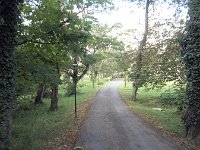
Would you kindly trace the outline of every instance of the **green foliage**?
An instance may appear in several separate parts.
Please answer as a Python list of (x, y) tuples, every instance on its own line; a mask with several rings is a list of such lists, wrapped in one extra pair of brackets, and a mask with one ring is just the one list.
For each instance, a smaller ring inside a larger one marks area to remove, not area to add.
[(65, 95), (67, 96), (71, 96), (71, 93), (72, 95), (74, 88), (73, 90), (74, 86), (72, 82), (68, 82), (67, 86), (66, 84), (65, 87), (66, 92)]
[(98, 82), (97, 85), (103, 85), (105, 83), (103, 82)]
[[(13, 126), (12, 149), (17, 150), (19, 149), (24, 150), (46, 149), (45, 145), (49, 143), (49, 142), (53, 142), (56, 138), (62, 138), (63, 134), (70, 130), (77, 130), (73, 120), (74, 118), (73, 111), (74, 113), (74, 96), (68, 97), (65, 96), (65, 89), (62, 84), (59, 89), (60, 93), (59, 94), (59, 110), (53, 113), (48, 110), (50, 104), (50, 100), (48, 99), (45, 100), (43, 105), (34, 109), (24, 110), (18, 111), (18, 113), (15, 117), (13, 121)], [(79, 106), (81, 107), (77, 109), (81, 109), (82, 103), (86, 101), (91, 99), (93, 95), (97, 90), (99, 88), (93, 88), (89, 80), (84, 80), (79, 83), (85, 86), (79, 86), (77, 96), (77, 101)], [(26, 107), (33, 106), (27, 103)], [(24, 103), (23, 101), (20, 102)]]
[[(136, 71), (136, 66), (134, 63), (132, 66), (131, 73), (130, 71), (129, 75), (132, 80), (139, 76), (138, 84), (140, 88), (141, 87), (144, 86), (149, 83), (155, 87), (160, 85), (164, 85), (166, 82), (171, 81), (176, 81), (176, 85), (180, 87), (184, 86), (186, 82), (185, 68), (182, 62), (181, 63), (180, 48), (177, 39), (181, 35), (181, 31), (178, 30), (172, 33), (169, 31), (170, 32), (165, 34), (170, 34), (170, 39), (159, 40), (159, 42), (154, 44), (148, 43), (143, 53), (143, 66), (140, 72)], [(173, 36), (171, 36), (171, 34), (173, 34)], [(134, 60), (136, 59), (135, 57)]]
[[(90, 53), (86, 48), (91, 46), (91, 40), (97, 37), (93, 33), (92, 24), (93, 19), (89, 11), (89, 7), (96, 6), (100, 7), (105, 8), (106, 4), (112, 4), (109, 0), (100, 1), (96, 0), (80, 1), (70, 1), (70, 2), (55, 0), (54, 1), (48, 0), (47, 0), (37, 2), (33, 3), (29, 2), (24, 3), (22, 11), (23, 19), (27, 23), (21, 24), (20, 33), (21, 33), (18, 37), (18, 44), (21, 45), (18, 50), (17, 55), (17, 67), (18, 65), (17, 83), (18, 95), (31, 91), (33, 86), (31, 86), (40, 83), (46, 84), (48, 86), (52, 84), (60, 84), (59, 78), (62, 71), (71, 72), (71, 65), (75, 59), (80, 64), (78, 70), (81, 79), (85, 73), (87, 73), (89, 65), (94, 64), (98, 58), (97, 56)], [(107, 43), (109, 46), (111, 42), (116, 40), (109, 37), (99, 37), (106, 42), (93, 43), (93, 46), (97, 47), (102, 43)], [(84, 13), (88, 7), (88, 12), (87, 15)], [(68, 74), (67, 79), (72, 74)], [(77, 12), (73, 10), (78, 8)]]
[(178, 107), (178, 109), (177, 107), (178, 111), (184, 111), (182, 112), (186, 111), (188, 104), (187, 96), (185, 91), (187, 90), (183, 89), (179, 89), (181, 88), (177, 89), (175, 89), (177, 88), (173, 89), (173, 91), (170, 89), (167, 90), (162, 93), (160, 97), (161, 101), (166, 104), (170, 105), (174, 105)]
[(35, 6), (32, 6), (36, 3), (25, 3), (22, 10), (23, 16), (27, 23), (21, 25), (21, 34), (18, 38), (18, 43), (23, 45), (19, 47), (17, 54), (17, 71), (18, 69), (17, 79), (18, 95), (23, 94), (30, 90), (26, 87), (33, 87), (33, 85), (41, 83), (45, 84), (46, 86), (50, 86), (53, 84), (60, 84), (60, 74), (62, 70), (69, 69), (71, 66), (67, 64), (70, 63), (70, 56), (74, 57), (78, 55), (81, 57), (86, 54), (85, 49), (87, 41), (89, 34), (91, 23), (88, 19), (82, 18), (77, 14), (82, 12), (86, 8), (80, 8), (80, 12), (77, 13), (72, 10), (77, 6), (84, 2), (79, 1), (67, 3), (61, 3), (57, 0), (52, 1), (48, 0), (44, 0), (39, 3)]
[(120, 41), (115, 37), (111, 35), (111, 32), (117, 28), (120, 28), (121, 26), (117, 24), (115, 24), (111, 27), (107, 25), (93, 25), (92, 28), (92, 36), (89, 41), (89, 46), (92, 50), (93, 48), (93, 52), (96, 53), (96, 51), (104, 51), (112, 49), (115, 50), (124, 50), (124, 45), (122, 41)]
[(10, 143), (11, 133), (12, 123), (11, 125), (12, 120), (12, 116), (13, 104), (15, 100), (16, 91), (15, 90), (15, 77), (16, 71), (15, 73), (16, 68), (15, 64), (14, 53), (16, 46), (15, 40), (17, 33), (17, 32), (16, 28), (19, 21), (19, 9), (20, 0), (1, 0), (0, 5), (0, 149), (10, 149)]
[[(186, 92), (185, 86), (176, 85), (176, 82), (172, 81), (171, 82), (167, 82), (167, 83), (155, 86), (154, 84), (147, 84), (139, 89), (138, 92), (138, 102), (139, 100), (142, 104), (143, 103), (143, 99), (145, 99), (144, 103), (148, 101), (148, 104), (152, 103), (151, 102), (156, 104), (157, 102), (159, 105), (163, 105), (166, 107), (172, 107), (177, 108), (177, 112), (185, 112), (188, 106), (188, 101), (187, 96), (185, 90)], [(129, 84), (127, 88), (131, 88)], [(126, 95), (128, 92), (132, 93), (130, 92), (132, 91), (127, 91)]]
[(185, 136), (185, 133), (184, 126), (181, 119), (179, 115), (177, 115), (176, 110), (177, 109), (171, 108), (164, 109), (164, 112), (156, 111), (158, 110), (153, 110), (152, 107), (157, 106), (157, 104), (153, 105), (151, 102), (151, 106), (147, 106), (149, 105), (148, 102), (140, 103), (141, 102), (137, 102), (133, 104), (132, 108), (135, 109), (140, 112), (143, 113), (149, 117), (147, 118), (153, 118), (151, 119), (156, 121), (154, 122), (157, 126), (159, 128), (163, 129), (163, 128), (168, 131), (176, 135), (176, 136), (183, 137)]
[[(171, 82), (170, 84), (166, 86), (159, 89), (148, 89), (145, 87), (139, 88), (138, 93), (138, 98), (139, 100), (130, 104), (130, 107), (135, 111), (140, 114), (144, 114), (140, 117), (143, 117), (148, 120), (159, 128), (164, 129), (178, 136), (184, 137), (185, 135), (185, 131), (184, 126), (181, 120), (181, 118), (177, 113), (177, 106), (171, 105), (170, 107), (169, 104), (163, 104), (163, 103), (160, 96), (162, 92), (170, 88)], [(125, 99), (129, 100), (131, 96), (131, 83), (129, 82), (126, 87), (122, 86), (120, 86), (120, 92)], [(165, 111), (159, 112), (161, 111), (154, 110), (151, 108), (161, 108)]]
[(103, 74), (107, 76), (111, 76), (112, 73), (116, 71), (114, 70), (120, 70), (120, 68), (117, 64), (119, 60), (118, 60), (120, 52), (120, 51), (124, 50), (124, 46), (123, 42), (119, 41), (116, 37), (111, 36), (110, 33), (117, 28), (118, 28), (122, 27), (118, 24), (116, 24), (112, 26), (111, 27), (107, 25), (93, 25), (92, 28), (92, 37), (89, 39), (88, 44), (90, 50), (93, 54), (92, 55), (94, 61), (93, 62), (90, 67), (91, 77), (94, 80), (96, 80), (96, 78), (99, 73)]
[[(132, 55), (128, 56), (133, 58), (134, 62), (130, 61), (128, 63), (132, 63), (130, 67), (131, 72), (129, 74), (130, 79), (135, 82), (138, 87), (141, 87), (149, 83), (153, 84), (155, 86), (159, 85), (164, 84), (169, 81), (176, 81), (183, 85), (186, 81), (185, 70), (184, 66), (181, 62), (180, 52), (180, 48), (179, 44), (176, 39), (178, 38), (183, 30), (183, 25), (184, 21), (182, 20), (176, 21), (180, 18), (176, 18), (177, 20), (172, 23), (172, 21), (165, 20), (165, 22), (163, 22), (154, 18), (156, 20), (148, 20), (155, 23), (152, 27), (152, 23), (148, 25), (150, 26), (144, 31), (148, 31), (148, 39), (146, 44), (146, 40), (147, 37), (143, 37), (143, 40), (139, 44), (138, 51), (128, 52)], [(172, 1), (163, 1), (137, 1), (145, 6), (144, 2), (145, 3), (149, 2), (151, 4), (155, 3), (157, 5), (166, 3), (172, 4)], [(154, 14), (156, 12), (149, 11), (150, 14)], [(148, 23), (147, 19), (145, 23)]]
[(22, 95), (24, 96), (19, 96), (16, 101), (15, 108), (15, 115), (13, 116), (16, 116), (18, 112), (21, 112), (31, 110), (33, 109), (33, 106), (34, 102), (32, 101), (35, 97), (35, 95)]
[(49, 86), (56, 83), (59, 84), (60, 82), (59, 75), (55, 69), (55, 67), (50, 64), (49, 64), (43, 60), (40, 59), (40, 57), (37, 57), (30, 53), (27, 54), (26, 52), (20, 49), (18, 49), (17, 53), (16, 51), (17, 69), (17, 94), (18, 96), (29, 93), (29, 92), (33, 92), (34, 89), (35, 91), (35, 85), (41, 83), (45, 84)]
[(185, 120), (186, 127), (188, 134), (191, 138), (196, 138), (198, 134), (199, 136), (200, 120), (200, 110), (199, 112), (200, 104), (200, 88), (199, 90), (200, 84), (200, 63), (199, 65), (200, 59), (200, 45), (199, 41), (200, 33), (200, 17), (199, 19), (200, 13), (200, 9), (199, 4), (200, 6), (200, 1), (198, 0), (192, 0), (188, 2), (189, 9), (189, 13), (190, 19), (187, 23), (185, 35), (184, 34), (180, 41), (182, 49), (181, 51), (182, 57), (186, 67), (187, 73), (187, 78), (188, 84), (187, 89), (187, 93), (189, 101), (189, 105), (188, 107), (186, 116), (184, 122)]
[[(16, 105), (16, 109), (21, 110), (26, 110), (30, 108), (25, 106), (30, 103), (25, 97), (28, 95), (32, 95), (35, 90), (35, 86), (39, 84), (43, 84), (49, 87), (53, 84), (54, 85), (60, 84), (60, 75), (62, 71), (71, 69), (70, 63), (71, 59), (77, 58), (83, 65), (79, 70), (83, 75), (88, 71), (89, 65), (95, 63), (95, 58), (85, 49), (89, 44), (88, 39), (92, 37), (91, 26), (94, 19), (91, 15), (90, 9), (88, 7), (100, 7), (103, 9), (108, 6), (112, 6), (111, 0), (89, 0), (85, 1), (81, 0), (69, 1), (52, 0), (32, 1), (25, 1), (22, 6), (21, 15), (22, 23), (17, 27), (19, 13), (18, 8), (19, 3), (23, 0), (9, 1), (11, 0), (2, 0), (0, 7), (0, 48), (1, 46), (0, 53), (2, 59), (0, 61), (1, 74), (0, 87), (1, 91), (0, 98), (0, 104), (1, 110), (0, 121), (0, 149), (4, 149), (4, 145), (8, 145), (9, 141), (11, 126), (10, 122), (12, 121), (11, 111), (13, 107), (13, 101), (15, 98), (15, 83), (16, 83), (18, 102)], [(14, 57), (14, 49), (17, 43), (18, 47), (15, 58)], [(15, 82), (15, 69), (17, 72), (17, 77)], [(27, 143), (29, 143), (31, 138), (26, 137), (27, 139)], [(87, 7), (88, 10), (87, 15), (84, 13)], [(15, 68), (15, 59), (16, 59), (17, 68)], [(34, 132), (30, 136), (34, 136)], [(33, 125), (35, 123), (30, 121)], [(76, 9), (79, 12), (75, 12)], [(105, 39), (108, 41), (111, 39)], [(80, 76), (81, 79), (84, 76)]]

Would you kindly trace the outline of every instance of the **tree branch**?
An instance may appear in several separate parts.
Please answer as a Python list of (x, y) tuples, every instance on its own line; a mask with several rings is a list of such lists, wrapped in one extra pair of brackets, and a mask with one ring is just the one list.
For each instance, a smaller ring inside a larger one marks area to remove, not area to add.
[(21, 45), (29, 43), (42, 44), (46, 45), (49, 44), (57, 44), (60, 42), (42, 42), (35, 40), (23, 40), (25, 41), (18, 42), (17, 46), (18, 44), (18, 46)]
[[(48, 31), (43, 34), (46, 35), (53, 33), (56, 29), (60, 28), (66, 24), (66, 23), (70, 23), (71, 19), (67, 18), (69, 19), (64, 20), (56, 27), (55, 28)], [(52, 44), (50, 43), (41, 43), (43, 42), (38, 43), (38, 41), (28, 40), (29, 39), (25, 39), (19, 42), (17, 42), (18, 47), (20, 45), (26, 44), (30, 42), (31, 43), (46, 44)], [(86, 7), (83, 7), (83, 9), (77, 12), (76, 15), (80, 14), (81, 13), (87, 8), (88, 8), (88, 6), (84, 6)]]
[(83, 78), (84, 75), (88, 72), (89, 68), (89, 64), (84, 65), (86, 66), (81, 75), (80, 76), (79, 75), (77, 79), (78, 81)]

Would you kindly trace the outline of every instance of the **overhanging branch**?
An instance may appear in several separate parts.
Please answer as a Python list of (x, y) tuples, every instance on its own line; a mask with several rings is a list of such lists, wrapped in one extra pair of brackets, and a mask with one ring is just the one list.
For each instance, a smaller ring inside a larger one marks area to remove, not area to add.
[[(52, 33), (57, 30), (57, 29), (62, 27), (63, 26), (67, 23), (70, 23), (71, 19), (68, 18), (68, 19), (63, 20), (58, 26), (53, 29), (50, 30), (44, 33), (44, 35), (47, 35)], [(44, 43), (33, 40), (23, 39), (25, 40), (19, 41), (17, 43), (18, 46), (21, 45), (29, 43), (33, 43), (44, 44), (54, 44), (51, 42), (44, 42)], [(87, 8), (88, 8), (88, 6), (84, 6), (86, 7), (82, 7), (84, 8), (76, 13), (75, 14), (77, 15), (81, 13)]]

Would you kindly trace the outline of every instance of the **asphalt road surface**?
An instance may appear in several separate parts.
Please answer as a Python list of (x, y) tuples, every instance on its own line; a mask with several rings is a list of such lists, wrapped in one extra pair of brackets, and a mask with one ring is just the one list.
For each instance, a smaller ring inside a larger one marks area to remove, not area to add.
[(152, 128), (144, 123), (144, 122), (131, 112), (122, 100), (118, 91), (118, 87), (123, 81), (112, 81), (104, 86), (97, 94), (95, 99), (92, 105), (87, 118), (83, 124), (81, 128), (80, 134), (77, 140), (76, 147), (83, 147), (80, 149), (89, 150), (180, 150), (184, 148), (176, 144), (168, 138), (163, 136)]

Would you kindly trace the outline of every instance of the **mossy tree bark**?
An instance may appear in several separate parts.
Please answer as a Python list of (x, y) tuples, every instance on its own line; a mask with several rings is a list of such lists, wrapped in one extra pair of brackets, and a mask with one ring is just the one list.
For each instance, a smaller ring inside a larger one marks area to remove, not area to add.
[(16, 27), (19, 20), (18, 19), (19, 13), (18, 6), (20, 2), (19, 0), (1, 0), (0, 3), (0, 149), (10, 149), (11, 128), (12, 126), (12, 117), (13, 105), (15, 98), (15, 64), (14, 53), (16, 45), (15, 37), (16, 37), (17, 32)]
[(189, 12), (190, 20), (188, 20), (186, 28), (186, 33), (182, 39), (181, 40), (182, 51), (182, 55), (184, 62), (186, 66), (187, 74), (187, 79), (188, 83), (187, 88), (187, 92), (189, 103), (189, 104), (184, 120), (186, 127), (186, 134), (188, 138), (192, 138), (196, 141), (200, 140), (200, 6), (200, 1), (198, 0), (190, 0), (188, 4), (189, 8)]

